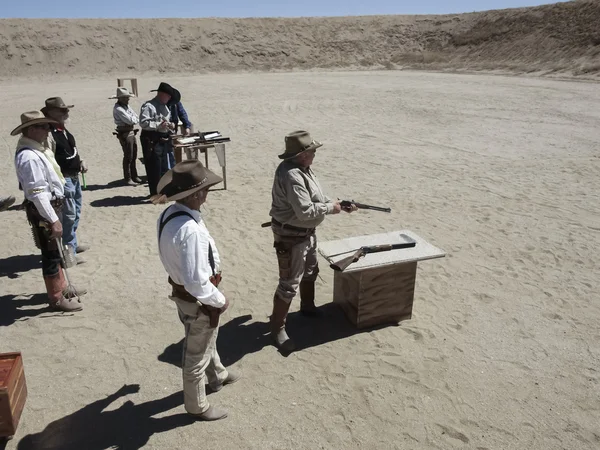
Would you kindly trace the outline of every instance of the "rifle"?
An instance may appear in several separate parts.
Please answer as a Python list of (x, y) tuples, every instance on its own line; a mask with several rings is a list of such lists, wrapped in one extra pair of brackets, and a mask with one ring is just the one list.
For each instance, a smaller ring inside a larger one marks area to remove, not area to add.
[(390, 213), (391, 212), (391, 208), (382, 207), (369, 205), (361, 203), (354, 202), (353, 200), (341, 200), (340, 204), (342, 208), (349, 208), (353, 205), (354, 205), (359, 209), (366, 209), (384, 212)]
[(358, 261), (359, 259), (367, 254), (393, 250), (398, 249), (411, 248), (416, 246), (416, 241), (404, 234), (399, 235), (407, 241), (396, 244), (389, 244), (370, 246), (364, 246), (355, 251), (353, 255), (342, 259), (335, 263), (330, 264), (330, 267), (334, 270), (339, 271), (343, 271), (351, 264)]

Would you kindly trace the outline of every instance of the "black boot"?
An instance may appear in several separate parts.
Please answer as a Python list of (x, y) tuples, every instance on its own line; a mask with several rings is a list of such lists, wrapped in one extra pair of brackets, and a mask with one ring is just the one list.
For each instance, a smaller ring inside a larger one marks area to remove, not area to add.
[(315, 305), (315, 280), (302, 279), (299, 288), (301, 301), (300, 312), (304, 315), (308, 317), (318, 317), (322, 315)]

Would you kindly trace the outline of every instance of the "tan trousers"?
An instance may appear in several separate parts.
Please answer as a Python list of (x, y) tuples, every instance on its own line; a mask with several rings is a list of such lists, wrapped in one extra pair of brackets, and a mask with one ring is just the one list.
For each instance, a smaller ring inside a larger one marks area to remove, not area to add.
[(315, 280), (319, 272), (317, 250), (317, 239), (314, 233), (306, 237), (292, 236), (284, 236), (274, 232), (274, 244), (277, 255), (279, 267), (279, 282), (275, 293), (282, 299), (289, 303), (291, 302), (297, 293), (299, 285), (302, 279)]
[(175, 297), (170, 297), (177, 304), (179, 317), (185, 328), (185, 336), (183, 350), (183, 360), (182, 364), (183, 376), (184, 405), (187, 412), (194, 414), (201, 414), (209, 408), (209, 403), (206, 397), (205, 388), (206, 380), (213, 387), (222, 383), (228, 377), (228, 372), (221, 362), (216, 347), (216, 342), (218, 334), (218, 328), (209, 328), (209, 317), (201, 312), (197, 304), (187, 302)]

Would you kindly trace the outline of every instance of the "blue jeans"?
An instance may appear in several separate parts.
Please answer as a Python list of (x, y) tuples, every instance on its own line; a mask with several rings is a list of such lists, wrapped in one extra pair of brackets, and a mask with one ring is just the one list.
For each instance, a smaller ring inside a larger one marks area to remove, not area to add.
[(65, 203), (63, 207), (62, 228), (63, 226), (63, 245), (70, 245), (76, 252), (77, 246), (77, 241), (76, 232), (78, 227), (82, 204), (82, 193), (79, 176), (74, 177), (65, 177), (66, 181), (64, 188), (65, 198)]
[(168, 170), (172, 169), (175, 164), (175, 161), (173, 147), (169, 144), (164, 145), (164, 149), (162, 154), (160, 157), (160, 176), (162, 177)]

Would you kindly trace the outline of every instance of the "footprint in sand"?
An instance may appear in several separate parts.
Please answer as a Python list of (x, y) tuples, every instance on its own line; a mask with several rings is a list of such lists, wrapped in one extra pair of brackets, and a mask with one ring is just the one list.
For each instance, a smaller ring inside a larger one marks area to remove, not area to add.
[(462, 441), (464, 443), (469, 443), (470, 441), (468, 437), (463, 433), (451, 427), (446, 426), (439, 424), (435, 424), (442, 429), (442, 434), (448, 435), (451, 438)]

